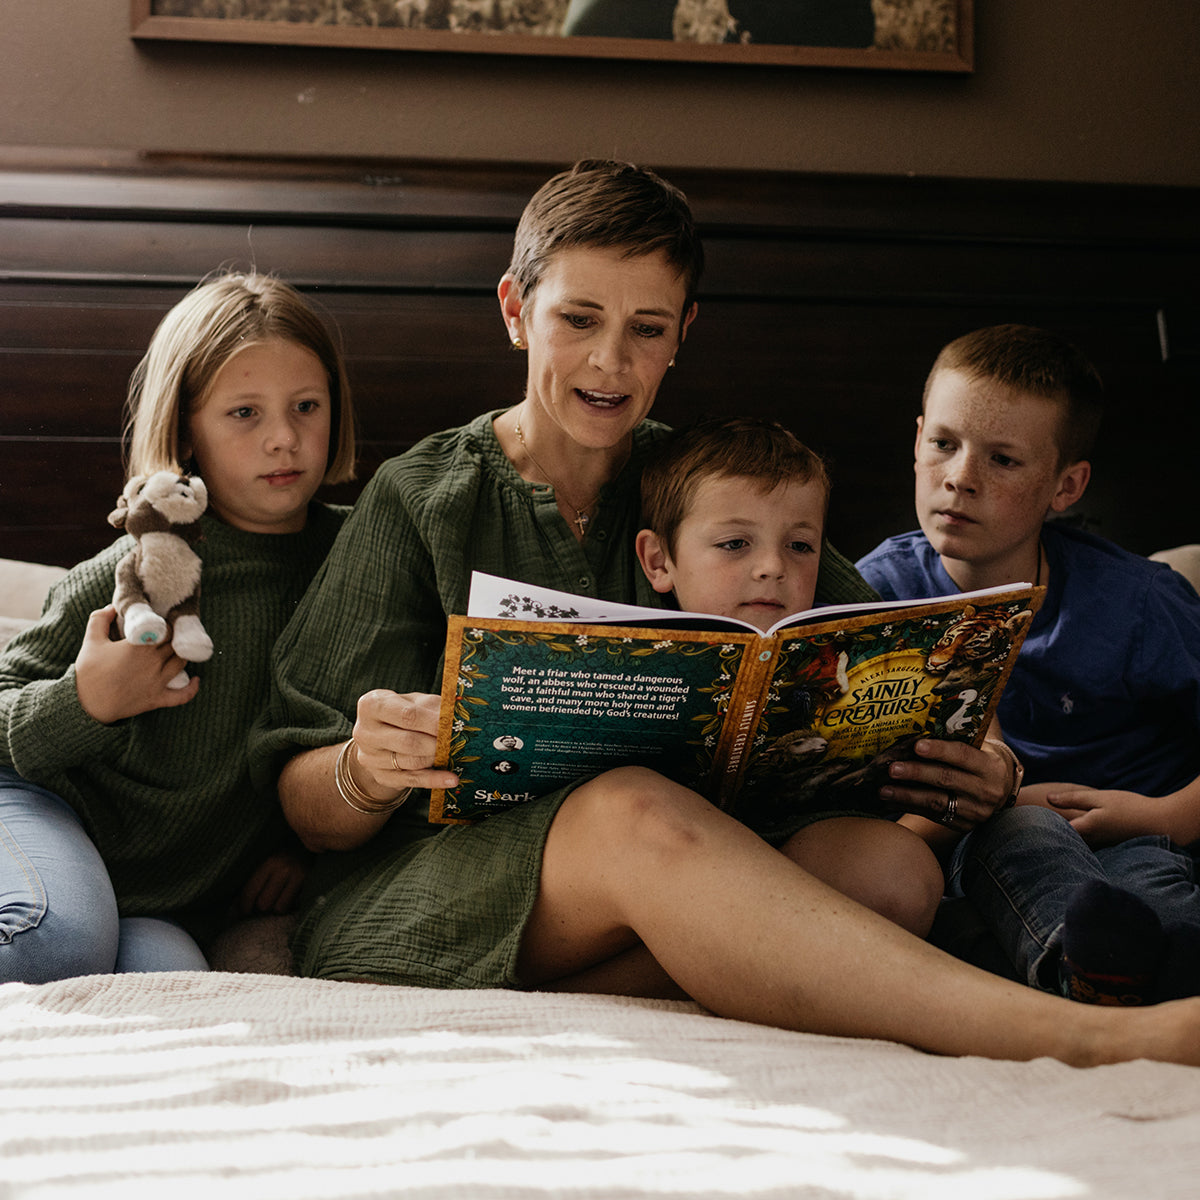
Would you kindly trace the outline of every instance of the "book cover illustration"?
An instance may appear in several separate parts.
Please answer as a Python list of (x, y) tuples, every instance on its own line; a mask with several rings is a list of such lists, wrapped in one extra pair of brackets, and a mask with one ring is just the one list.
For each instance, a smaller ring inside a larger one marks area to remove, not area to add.
[(489, 578), (492, 591), (478, 604), (499, 616), (454, 616), (449, 619), (437, 761), (460, 775), (458, 787), (432, 792), (431, 819), (442, 823), (480, 819), (618, 765), (642, 764), (697, 790), (740, 816), (753, 807), (756, 829), (792, 819), (797, 807), (878, 812), (878, 783), (888, 760), (908, 754), (917, 736), (981, 740), (1040, 594), (1029, 586), (924, 602), (849, 606), (849, 610), (820, 609), (790, 618), (770, 637), (737, 620), (616, 605)]
[(803, 638), (784, 636), (744, 763), (729, 755), (725, 786), (717, 794), (729, 797), (729, 809), (768, 837), (775, 829), (794, 828), (797, 809), (811, 812), (882, 813), (879, 793), (891, 761), (915, 757), (914, 743), (921, 738), (960, 740), (981, 744), (1042, 593), (1027, 590), (954, 608), (945, 606), (854, 618), (836, 626), (803, 630)]

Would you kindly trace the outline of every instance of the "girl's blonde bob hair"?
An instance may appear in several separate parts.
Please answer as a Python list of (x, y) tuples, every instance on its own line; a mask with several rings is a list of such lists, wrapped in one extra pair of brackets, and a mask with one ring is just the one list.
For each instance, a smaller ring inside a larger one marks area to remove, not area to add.
[(205, 279), (167, 313), (155, 331), (147, 351), (131, 376), (126, 405), (126, 478), (167, 470), (183, 473), (190, 452), (189, 418), (194, 408), (203, 403), (218, 372), (239, 350), (271, 340), (285, 339), (314, 353), (326, 370), (332, 407), (330, 445), (324, 484), (336, 484), (353, 480), (356, 451), (353, 410), (340, 347), (336, 336), (295, 288), (271, 275), (223, 271)]

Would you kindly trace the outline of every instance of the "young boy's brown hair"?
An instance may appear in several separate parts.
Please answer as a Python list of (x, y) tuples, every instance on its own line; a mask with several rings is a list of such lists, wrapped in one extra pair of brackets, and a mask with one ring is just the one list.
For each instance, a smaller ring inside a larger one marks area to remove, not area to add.
[(676, 531), (687, 514), (697, 487), (704, 479), (717, 476), (743, 478), (757, 483), (765, 493), (784, 483), (817, 482), (824, 492), (827, 510), (831, 483), (824, 460), (775, 420), (747, 417), (704, 419), (672, 433), (658, 448), (644, 469), (642, 479), (642, 523), (659, 537), (668, 554), (674, 555)]

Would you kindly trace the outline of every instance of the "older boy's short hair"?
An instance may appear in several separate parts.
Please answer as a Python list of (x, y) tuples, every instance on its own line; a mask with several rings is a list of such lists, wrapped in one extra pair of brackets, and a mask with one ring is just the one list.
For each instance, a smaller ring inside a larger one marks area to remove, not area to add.
[(953, 340), (941, 350), (927, 378), (922, 403), (923, 409), (935, 376), (942, 370), (958, 370), (972, 379), (988, 378), (1010, 388), (1057, 402), (1063, 407), (1057, 439), (1060, 465), (1081, 461), (1091, 454), (1104, 412), (1105, 398), (1102, 380), (1090, 360), (1067, 340), (1049, 330), (1017, 324), (1003, 324), (978, 330)]
[(684, 279), (686, 290), (685, 313), (693, 302), (704, 265), (703, 249), (685, 194), (649, 169), (614, 160), (586, 159), (547, 181), (528, 202), (517, 226), (508, 274), (516, 280), (523, 299), (529, 299), (556, 251), (577, 248), (619, 249), (634, 257), (661, 251)]
[(659, 537), (668, 553), (673, 555), (678, 528), (690, 509), (696, 490), (703, 480), (713, 477), (735, 477), (756, 482), (765, 493), (784, 483), (817, 483), (823, 492), (827, 511), (830, 489), (829, 473), (823, 459), (775, 420), (739, 416), (735, 418), (709, 418), (672, 432), (657, 448), (644, 469), (641, 482), (642, 523)]

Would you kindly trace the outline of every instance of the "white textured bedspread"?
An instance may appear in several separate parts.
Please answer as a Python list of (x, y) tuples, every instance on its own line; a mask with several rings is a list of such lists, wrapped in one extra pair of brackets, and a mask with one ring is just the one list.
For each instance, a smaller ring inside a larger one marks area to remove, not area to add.
[(0, 1197), (164, 1199), (205, 1195), (230, 1200), (338, 1200), (391, 1195), (463, 1200), (554, 1197), (581, 1200), (810, 1197), (933, 1200), (1081, 1197), (1135, 1199), (1200, 1196), (1200, 1070), (1142, 1063), (1077, 1071), (1046, 1060), (1023, 1064), (933, 1058), (896, 1045), (792, 1034), (714, 1018), (692, 1005), (500, 992), (445, 992), (215, 973), (84, 978), (46, 986), (0, 986)]

